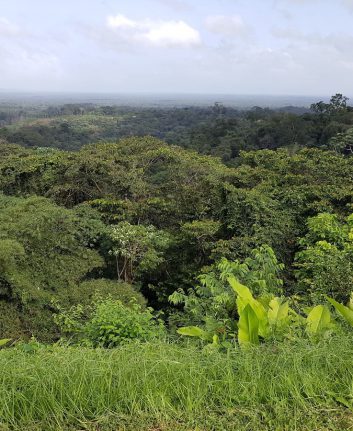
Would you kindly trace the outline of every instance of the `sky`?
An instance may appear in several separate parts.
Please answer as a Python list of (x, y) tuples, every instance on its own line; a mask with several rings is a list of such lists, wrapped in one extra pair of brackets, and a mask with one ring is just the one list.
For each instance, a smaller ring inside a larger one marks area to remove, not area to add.
[(43, 0), (0, 0), (0, 89), (12, 91), (135, 93), (306, 95), (326, 96), (339, 92), (353, 97), (353, 0)]

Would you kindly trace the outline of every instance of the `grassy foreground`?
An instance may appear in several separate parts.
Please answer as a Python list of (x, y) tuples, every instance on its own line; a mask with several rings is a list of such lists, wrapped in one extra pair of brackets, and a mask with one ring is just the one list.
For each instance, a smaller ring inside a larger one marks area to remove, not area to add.
[(0, 430), (147, 430), (151, 431), (178, 430), (292, 430), (353, 430), (353, 337), (340, 337), (315, 346), (304, 343), (290, 345), (264, 346), (246, 351), (236, 351), (232, 354), (204, 353), (194, 348), (163, 343), (132, 345), (110, 351), (57, 347), (42, 349), (30, 355), (16, 349), (0, 350)]

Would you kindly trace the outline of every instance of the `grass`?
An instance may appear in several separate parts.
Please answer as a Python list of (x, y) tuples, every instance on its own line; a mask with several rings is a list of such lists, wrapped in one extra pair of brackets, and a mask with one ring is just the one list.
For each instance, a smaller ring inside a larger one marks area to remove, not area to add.
[(272, 345), (225, 354), (200, 352), (197, 348), (163, 343), (132, 345), (113, 350), (94, 350), (79, 348), (51, 347), (29, 354), (15, 348), (0, 351), (0, 430), (56, 430), (127, 430), (132, 431), (199, 430), (296, 431), (331, 430), (341, 431), (353, 429), (353, 337), (340, 337), (315, 346), (305, 343)]

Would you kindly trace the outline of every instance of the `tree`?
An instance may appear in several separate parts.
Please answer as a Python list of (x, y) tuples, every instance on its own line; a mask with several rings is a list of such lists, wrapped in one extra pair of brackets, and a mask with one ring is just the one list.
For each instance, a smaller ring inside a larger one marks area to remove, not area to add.
[[(27, 334), (49, 339), (54, 335), (55, 331), (51, 315), (51, 301), (55, 299), (67, 303), (71, 300), (80, 302), (79, 282), (92, 270), (103, 266), (103, 260), (94, 248), (98, 233), (104, 227), (100, 221), (88, 217), (88, 213), (79, 217), (75, 211), (58, 207), (47, 199), (39, 197), (23, 198), (0, 196), (0, 301), (14, 306), (18, 317), (21, 321), (22, 328)], [(2, 330), (11, 332), (11, 326)]]
[(155, 269), (158, 265), (164, 261), (164, 252), (167, 248), (169, 244), (169, 237), (165, 232), (156, 230), (153, 226), (133, 225), (127, 222), (122, 222), (115, 226), (112, 226), (110, 236), (112, 242), (112, 246), (110, 252), (116, 259), (116, 271), (119, 282), (122, 278), (126, 282), (131, 283), (135, 280), (137, 276), (144, 272)]
[(342, 133), (338, 133), (338, 134), (331, 138), (328, 144), (328, 148), (333, 150), (339, 153), (344, 153), (349, 155), (353, 154), (353, 128), (349, 128), (346, 132)]
[(300, 244), (303, 249), (296, 254), (296, 274), (299, 292), (305, 295), (309, 294), (313, 302), (318, 302), (323, 294), (332, 296), (337, 300), (345, 302), (348, 300), (350, 294), (353, 281), (353, 214), (346, 218), (345, 222), (341, 222), (335, 214), (323, 213), (308, 219), (307, 225), (308, 229), (307, 235), (300, 240)]
[(349, 98), (339, 93), (336, 93), (336, 94), (332, 96), (329, 103), (328, 104), (323, 102), (324, 101), (320, 101), (311, 105), (311, 110), (316, 113), (319, 114), (325, 114), (332, 115), (337, 113), (342, 112), (347, 110), (347, 103), (349, 99)]

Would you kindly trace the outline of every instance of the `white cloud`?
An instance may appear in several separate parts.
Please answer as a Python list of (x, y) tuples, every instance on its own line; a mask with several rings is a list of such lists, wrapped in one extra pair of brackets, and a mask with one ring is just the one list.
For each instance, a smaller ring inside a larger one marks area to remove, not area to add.
[(149, 31), (142, 36), (151, 42), (152, 44), (172, 45), (182, 45), (199, 44), (201, 41), (199, 33), (194, 29), (184, 22), (183, 21), (172, 22), (167, 22), (161, 23), (155, 27), (151, 27)]
[(107, 26), (113, 29), (120, 29), (135, 28), (137, 27), (137, 23), (129, 19), (123, 15), (119, 14), (120, 15), (113, 16), (109, 16), (107, 19)]
[(0, 17), (0, 36), (7, 36), (5, 37), (11, 36), (9, 37), (17, 36), (20, 34), (21, 30), (18, 26), (12, 23), (4, 17)]
[(198, 31), (182, 20), (174, 21), (156, 21), (148, 19), (140, 20), (134, 20), (130, 19), (124, 15), (118, 14), (119, 15), (107, 17), (107, 26), (115, 35), (119, 42), (132, 43), (143, 43), (154, 46), (168, 47), (179, 46), (192, 46), (201, 44), (201, 38)]
[(218, 34), (223, 35), (230, 38), (242, 36), (249, 32), (249, 28), (245, 24), (242, 19), (239, 15), (228, 16), (224, 15), (214, 15), (206, 18), (205, 24), (207, 29), (211, 32)]

